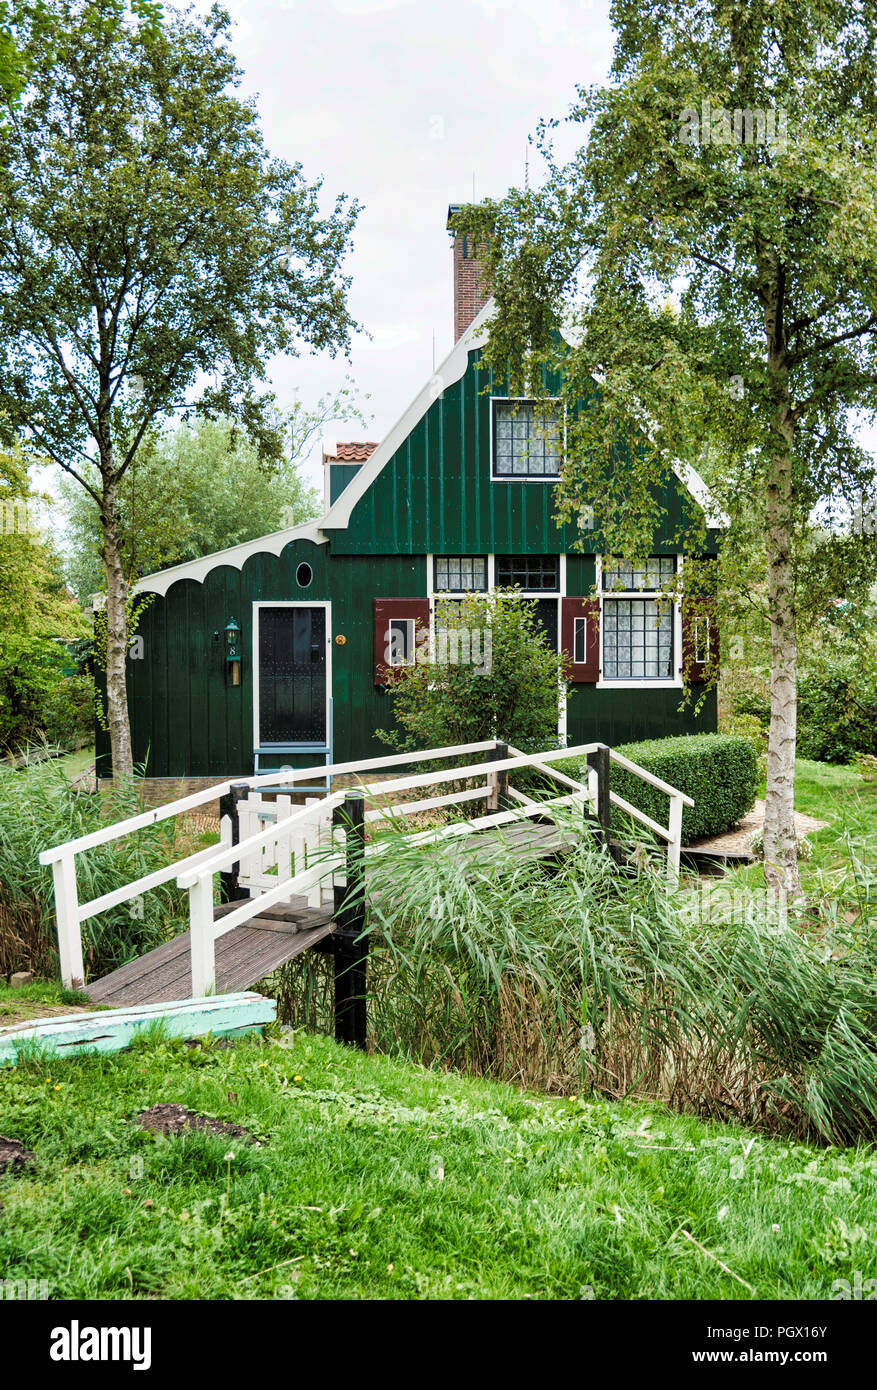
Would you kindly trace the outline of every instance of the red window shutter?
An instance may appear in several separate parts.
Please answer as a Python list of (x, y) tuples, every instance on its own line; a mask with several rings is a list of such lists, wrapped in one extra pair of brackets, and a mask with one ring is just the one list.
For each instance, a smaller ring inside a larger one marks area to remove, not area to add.
[(682, 647), (683, 675), (691, 683), (704, 683), (718, 673), (720, 657), (719, 632), (716, 610), (716, 599), (711, 596), (699, 596), (683, 602), (682, 613)]
[[(600, 604), (597, 598), (564, 597), (561, 601), (561, 646), (571, 665), (569, 677), (573, 683), (597, 683), (600, 675)], [(584, 661), (576, 662), (575, 637), (576, 619), (583, 619), (585, 623), (584, 642)]]
[(373, 603), (374, 645), (374, 681), (376, 685), (386, 685), (388, 672), (387, 659), (387, 650), (390, 640), (389, 624), (391, 619), (412, 619), (415, 624), (415, 639), (420, 629), (428, 631), (430, 618), (429, 599), (425, 597), (412, 597), (410, 598), (374, 598)]

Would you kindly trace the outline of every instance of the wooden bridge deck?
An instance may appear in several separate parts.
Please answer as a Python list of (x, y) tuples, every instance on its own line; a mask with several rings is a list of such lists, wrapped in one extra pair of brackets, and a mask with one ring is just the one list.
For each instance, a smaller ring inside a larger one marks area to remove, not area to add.
[[(309, 908), (305, 898), (292, 899), (288, 907), (271, 908), (245, 925), (234, 928), (216, 940), (216, 992), (220, 994), (244, 991), (296, 956), (309, 949), (334, 930), (331, 902), (320, 908)], [(187, 998), (191, 993), (190, 933), (187, 931), (86, 987), (84, 992), (94, 1001), (114, 1007), (175, 1001)], [(232, 903), (215, 909), (218, 918), (241, 903)]]
[[(298, 955), (311, 948), (335, 930), (333, 893), (324, 891), (322, 907), (309, 908), (305, 897), (293, 897), (288, 904), (268, 908), (245, 925), (234, 928), (215, 941), (216, 993), (243, 992)], [(191, 994), (190, 932), (185, 932), (87, 986), (83, 992), (94, 1002), (116, 1007), (179, 1001)], [(461, 852), (470, 853), (477, 847), (482, 865), (494, 850), (489, 841), (494, 841), (497, 857), (507, 854), (511, 845), (536, 857), (554, 856), (572, 847), (569, 837), (564, 838), (553, 823), (530, 822), (508, 825), (501, 831), (484, 831), (452, 843)], [(241, 905), (238, 901), (215, 908), (215, 920)]]

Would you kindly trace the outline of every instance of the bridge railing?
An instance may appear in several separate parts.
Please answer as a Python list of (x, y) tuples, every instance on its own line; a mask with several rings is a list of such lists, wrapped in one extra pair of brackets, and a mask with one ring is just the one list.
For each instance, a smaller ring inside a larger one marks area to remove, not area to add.
[[(93, 916), (173, 880), (188, 892), (193, 996), (210, 993), (215, 987), (215, 943), (220, 936), (294, 895), (305, 894), (312, 907), (320, 904), (325, 883), (344, 874), (345, 852), (336, 815), (350, 788), (296, 806), (281, 794), (271, 803), (249, 793), (319, 777), (351, 776), (372, 806), (363, 817), (368, 822), (384, 816), (403, 817), (478, 800), (485, 802), (485, 814), (410, 834), (412, 843), (439, 837), (463, 836), (538, 816), (563, 805), (578, 805), (595, 815), (608, 842), (611, 807), (615, 805), (667, 842), (669, 881), (678, 880), (683, 806), (694, 804), (686, 795), (599, 742), (527, 755), (496, 739), (336, 764), (316, 769), (290, 769), (230, 780), (42, 852), (39, 862), (53, 866), (61, 975), (67, 985), (84, 982), (81, 924)], [(221, 842), (83, 904), (78, 902), (76, 855), (175, 816), (220, 798)], [(612, 760), (668, 795), (670, 803), (668, 826), (662, 825), (610, 790), (609, 769)], [(509, 784), (509, 773), (523, 768), (538, 771), (558, 782), (564, 794), (540, 802)], [(372, 783), (361, 780), (365, 775), (398, 765), (453, 760), (451, 766)], [(214, 875), (220, 874), (225, 896), (241, 903), (214, 919)], [(580, 781), (552, 765), (573, 758), (587, 759), (587, 781)], [(482, 754), (483, 760), (456, 765), (460, 759)], [(380, 842), (366, 847), (369, 854), (382, 852)], [(445, 783), (456, 783), (449, 793), (437, 790)], [(253, 832), (253, 824), (264, 819), (268, 823)]]

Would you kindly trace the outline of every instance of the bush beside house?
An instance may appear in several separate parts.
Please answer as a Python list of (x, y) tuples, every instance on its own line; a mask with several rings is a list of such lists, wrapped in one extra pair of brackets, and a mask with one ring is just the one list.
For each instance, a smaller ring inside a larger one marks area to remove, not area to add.
[[(758, 753), (751, 738), (737, 734), (704, 734), (648, 741), (622, 746), (615, 750), (692, 798), (696, 805), (684, 809), (682, 828), (684, 842), (726, 831), (738, 823), (754, 804), (758, 783)], [(668, 798), (664, 793), (613, 763), (610, 780), (612, 790), (660, 823), (667, 824)], [(584, 759), (560, 765), (572, 775), (582, 776), (585, 770)]]

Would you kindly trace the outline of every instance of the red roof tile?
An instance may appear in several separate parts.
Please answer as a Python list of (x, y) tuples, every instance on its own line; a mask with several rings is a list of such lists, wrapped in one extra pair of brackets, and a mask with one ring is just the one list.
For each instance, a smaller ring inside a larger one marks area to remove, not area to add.
[(366, 461), (378, 446), (378, 441), (373, 442), (354, 442), (336, 443), (334, 454), (324, 454), (324, 461), (349, 463)]

